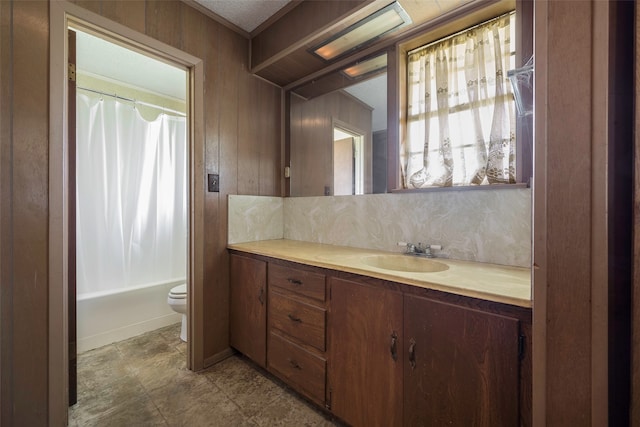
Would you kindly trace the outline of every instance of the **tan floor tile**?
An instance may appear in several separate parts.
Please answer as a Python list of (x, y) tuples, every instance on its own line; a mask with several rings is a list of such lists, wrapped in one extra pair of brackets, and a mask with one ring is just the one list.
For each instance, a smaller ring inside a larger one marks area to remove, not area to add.
[(192, 426), (205, 427), (209, 426), (222, 427), (255, 427), (255, 425), (244, 416), (236, 404), (229, 399), (224, 393), (214, 387), (209, 393), (205, 393), (195, 398), (193, 404), (188, 407), (185, 411), (168, 414), (164, 414), (170, 426)]
[(186, 368), (186, 356), (176, 351), (170, 353), (165, 353), (138, 359), (132, 359), (128, 365), (130, 373), (136, 376), (145, 389), (145, 390), (150, 391), (183, 377), (193, 375), (193, 373)]
[(161, 334), (168, 344), (180, 350), (184, 348), (184, 352), (186, 353), (186, 343), (180, 339), (181, 323), (177, 323), (160, 329), (157, 331)]
[(121, 354), (114, 345), (109, 345), (104, 347), (83, 353), (78, 356), (78, 368), (77, 375), (80, 383), (84, 383), (88, 387), (105, 386), (127, 375), (126, 364)]
[(130, 427), (134, 426), (139, 427), (152, 427), (169, 426), (152, 401), (146, 395), (142, 395), (137, 398), (127, 401), (116, 406), (109, 411), (80, 424), (84, 427)]
[(69, 426), (182, 426), (197, 427), (214, 426), (218, 427), (295, 426), (335, 426), (325, 416), (293, 394), (241, 356), (233, 356), (202, 372), (196, 373), (186, 370), (186, 344), (178, 340), (179, 324), (177, 324), (79, 355), (78, 362), (78, 402), (70, 411)]
[(258, 378), (263, 376), (251, 364), (240, 357), (232, 356), (220, 362), (202, 373), (202, 374), (208, 378), (217, 386), (222, 390), (227, 393), (241, 392), (252, 384)]
[(283, 388), (256, 370), (252, 365), (241, 358), (235, 356), (222, 361), (217, 365), (203, 373), (211, 381), (217, 386), (231, 399), (236, 403), (247, 417), (251, 417), (263, 408), (283, 395)]
[(114, 344), (122, 354), (123, 357), (128, 360), (135, 359), (143, 359), (164, 354), (176, 353), (174, 345), (167, 341), (162, 333), (157, 331), (154, 331), (120, 342)]
[(324, 415), (320, 413), (305, 402), (292, 395), (286, 394), (263, 409), (250, 419), (258, 426), (300, 427), (319, 426), (330, 426), (337, 425), (326, 419)]
[(144, 389), (136, 378), (132, 376), (123, 376), (117, 380), (105, 385), (86, 387), (81, 386), (78, 390), (78, 401), (71, 409), (70, 413), (81, 425), (96, 417), (112, 412), (114, 408), (123, 403), (136, 399), (145, 394)]
[(204, 396), (220, 393), (216, 386), (205, 378), (192, 372), (191, 375), (177, 378), (162, 386), (156, 388), (148, 393), (149, 395), (163, 415), (179, 414), (187, 411), (198, 404), (199, 400)]
[(242, 386), (231, 389), (228, 395), (241, 409), (246, 416), (251, 417), (257, 413), (262, 409), (283, 396), (284, 392), (283, 388), (264, 376), (261, 376), (254, 379), (249, 383), (245, 384), (241, 384)]

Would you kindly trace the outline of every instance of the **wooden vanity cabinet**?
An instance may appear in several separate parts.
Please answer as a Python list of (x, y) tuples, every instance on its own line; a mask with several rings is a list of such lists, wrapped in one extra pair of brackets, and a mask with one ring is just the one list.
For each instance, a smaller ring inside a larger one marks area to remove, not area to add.
[(231, 345), (308, 398), (352, 426), (415, 426), (428, 425), (531, 426), (531, 309), (524, 308), (356, 275), (262, 257), (245, 256), (231, 252)]
[(516, 426), (519, 422), (519, 319), (458, 306), (410, 295), (404, 295), (404, 341), (406, 357), (404, 365), (404, 424), (408, 426), (435, 425), (485, 426), (489, 427)]
[(262, 367), (266, 367), (266, 345), (267, 295), (266, 283), (267, 271), (267, 262), (257, 259), (230, 254), (230, 345), (248, 357)]
[(328, 382), (331, 412), (353, 426), (401, 426), (403, 417), (402, 386), (403, 369), (402, 322), (403, 297), (400, 292), (347, 280), (330, 277), (330, 303), (329, 326), (330, 348)]
[(326, 406), (326, 383), (327, 361), (325, 353), (326, 347), (326, 289), (325, 276), (300, 266), (284, 265), (269, 263), (268, 270), (268, 316), (267, 339), (267, 369), (282, 379), (298, 391), (320, 405)]

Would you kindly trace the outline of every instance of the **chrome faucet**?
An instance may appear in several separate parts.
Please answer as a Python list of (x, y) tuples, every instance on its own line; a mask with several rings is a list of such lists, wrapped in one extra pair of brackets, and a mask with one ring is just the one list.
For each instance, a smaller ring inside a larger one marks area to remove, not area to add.
[(398, 246), (406, 246), (405, 254), (409, 255), (426, 257), (429, 258), (434, 258), (437, 256), (431, 251), (443, 249), (441, 245), (432, 245), (420, 243), (416, 245), (411, 243), (405, 242), (398, 242)]

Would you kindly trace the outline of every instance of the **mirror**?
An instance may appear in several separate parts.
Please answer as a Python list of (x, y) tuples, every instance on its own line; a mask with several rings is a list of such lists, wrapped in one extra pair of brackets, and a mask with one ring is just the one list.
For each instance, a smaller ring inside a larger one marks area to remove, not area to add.
[[(386, 53), (363, 61), (349, 68), (335, 72), (293, 90), (289, 94), (290, 192), (291, 196), (352, 195), (387, 192), (387, 88)], [(349, 75), (350, 70), (363, 65), (363, 73), (354, 77)], [(368, 69), (365, 64), (375, 59), (374, 70)]]

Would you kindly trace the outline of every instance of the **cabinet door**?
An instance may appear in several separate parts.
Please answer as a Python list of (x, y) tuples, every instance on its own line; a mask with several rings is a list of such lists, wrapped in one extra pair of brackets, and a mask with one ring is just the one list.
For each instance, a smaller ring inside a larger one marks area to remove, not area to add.
[(519, 357), (518, 346), (519, 341), (518, 320), (494, 314), (464, 308), (417, 297), (404, 295), (404, 331), (406, 358), (404, 365), (404, 408), (405, 426), (432, 426), (446, 425), (469, 426), (518, 426)]
[(266, 263), (262, 261), (235, 255), (230, 255), (230, 345), (244, 354), (262, 367), (266, 367)]
[(377, 287), (372, 287), (349, 281), (331, 278), (329, 326), (329, 385), (331, 411), (353, 426), (402, 426), (402, 362), (403, 352), (401, 343), (402, 325), (402, 294)]

